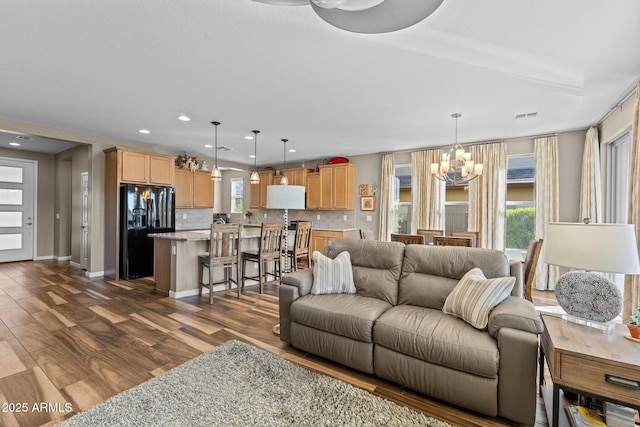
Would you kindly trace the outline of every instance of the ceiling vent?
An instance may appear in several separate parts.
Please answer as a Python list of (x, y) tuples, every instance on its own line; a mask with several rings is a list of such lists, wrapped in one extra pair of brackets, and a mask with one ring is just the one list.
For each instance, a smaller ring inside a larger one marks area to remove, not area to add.
[(233, 151), (233, 148), (225, 147), (226, 146), (222, 146), (218, 147), (218, 150), (221, 151)]
[(30, 140), (32, 138), (22, 135), (18, 135), (17, 134), (16, 139), (26, 140)]
[(513, 119), (513, 120), (517, 121), (520, 120), (524, 120), (531, 119), (537, 117), (538, 113), (536, 112), (530, 112), (532, 113), (516, 114)]

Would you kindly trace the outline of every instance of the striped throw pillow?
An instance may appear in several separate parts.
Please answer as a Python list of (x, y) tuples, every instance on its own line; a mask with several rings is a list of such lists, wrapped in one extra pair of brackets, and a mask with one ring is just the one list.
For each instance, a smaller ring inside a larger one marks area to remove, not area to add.
[(354, 294), (356, 290), (353, 279), (353, 275), (349, 251), (344, 251), (339, 254), (333, 259), (326, 256), (315, 250), (312, 255), (312, 259), (314, 264), (313, 271), (313, 282), (311, 294), (326, 294), (349, 293)]
[(458, 317), (478, 329), (483, 329), (487, 328), (489, 314), (493, 308), (510, 295), (515, 282), (515, 277), (504, 277), (491, 279), (487, 279), (480, 268), (473, 268), (464, 275), (454, 289), (449, 295), (446, 300), (442, 312)]

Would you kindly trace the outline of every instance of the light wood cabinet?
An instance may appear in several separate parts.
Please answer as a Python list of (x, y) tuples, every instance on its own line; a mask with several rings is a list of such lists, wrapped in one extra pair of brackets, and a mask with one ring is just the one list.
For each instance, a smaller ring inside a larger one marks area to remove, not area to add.
[[(308, 201), (313, 200), (313, 208), (308, 205), (308, 209), (334, 210), (353, 210), (355, 205), (355, 174), (356, 168), (354, 164), (348, 163), (343, 164), (319, 166), (318, 181), (316, 184), (314, 174), (308, 174), (307, 179)], [(311, 177), (311, 183), (308, 181)]]
[(130, 150), (116, 149), (118, 159), (119, 181), (123, 183), (134, 183), (155, 185), (174, 186), (174, 168), (175, 162), (174, 158), (170, 156), (158, 155)]
[(356, 237), (356, 230), (321, 230), (313, 229), (312, 236), (312, 251), (319, 251), (320, 253), (324, 253), (324, 248), (332, 241), (337, 238), (344, 237)]
[[(307, 176), (313, 170), (308, 168), (292, 168), (283, 170), (283, 174), (287, 179), (289, 185), (306, 186)], [(273, 184), (279, 184), (280, 182), (281, 176), (275, 176)]]
[(214, 183), (210, 176), (210, 172), (198, 170), (193, 172), (188, 169), (175, 168), (176, 208), (212, 208), (214, 205)]
[(316, 172), (307, 174), (306, 190), (307, 192), (307, 209), (314, 210), (320, 209), (320, 177), (319, 173)]
[(266, 198), (267, 186), (273, 184), (274, 178), (274, 171), (270, 170), (268, 171), (264, 171), (258, 172), (260, 179), (260, 184), (250, 184), (250, 208), (266, 208)]

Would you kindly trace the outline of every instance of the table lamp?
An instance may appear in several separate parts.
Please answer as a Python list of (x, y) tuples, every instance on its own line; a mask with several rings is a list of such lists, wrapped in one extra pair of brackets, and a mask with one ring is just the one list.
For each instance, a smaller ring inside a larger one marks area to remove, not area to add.
[(558, 303), (566, 312), (562, 319), (600, 329), (608, 334), (615, 326), (613, 320), (620, 314), (622, 307), (622, 294), (616, 285), (604, 276), (595, 272), (603, 272), (629, 274), (640, 274), (640, 267), (634, 224), (614, 224), (610, 223), (590, 224), (586, 219), (584, 223), (548, 223), (545, 233), (543, 261), (548, 264), (588, 271), (571, 271), (562, 275), (556, 285), (556, 296)]
[[(305, 187), (294, 185), (281, 184), (277, 185), (271, 185), (267, 186), (267, 198), (266, 209), (284, 209), (284, 238), (285, 254), (288, 249), (288, 209), (305, 209)], [(289, 257), (285, 255), (285, 273), (290, 272), (289, 267)]]

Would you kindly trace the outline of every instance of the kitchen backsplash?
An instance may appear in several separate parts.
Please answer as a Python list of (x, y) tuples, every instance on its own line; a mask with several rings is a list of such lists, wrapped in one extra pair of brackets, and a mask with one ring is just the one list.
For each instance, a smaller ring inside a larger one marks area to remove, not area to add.
[[(289, 210), (289, 221), (312, 221), (315, 227), (335, 229), (358, 228), (356, 222), (355, 215), (355, 211), (339, 211)], [(176, 209), (176, 230), (205, 229), (211, 226), (213, 209)], [(263, 209), (250, 209), (253, 214), (251, 221), (254, 224), (260, 224), (263, 222), (275, 222), (283, 220), (283, 210)], [(230, 222), (241, 222), (246, 225), (251, 222), (242, 214), (231, 214)], [(316, 219), (319, 214), (320, 219)]]

